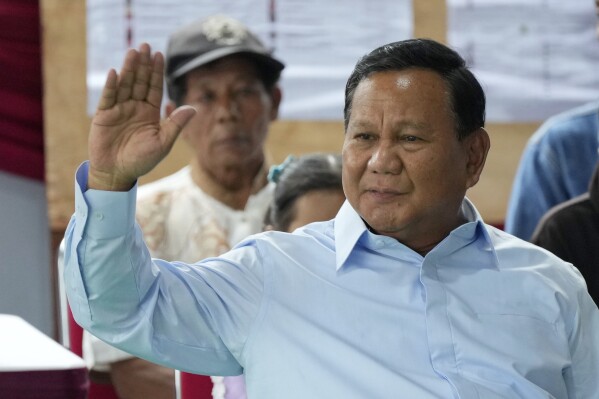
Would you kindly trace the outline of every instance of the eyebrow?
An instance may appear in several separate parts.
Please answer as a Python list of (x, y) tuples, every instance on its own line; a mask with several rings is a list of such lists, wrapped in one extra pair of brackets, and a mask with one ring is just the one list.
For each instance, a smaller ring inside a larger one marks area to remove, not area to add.
[[(431, 127), (428, 123), (422, 122), (406, 121), (402, 121), (395, 126), (400, 129), (409, 128), (413, 128), (417, 130), (427, 130)], [(362, 120), (358, 120), (357, 122), (352, 122), (348, 125), (348, 129), (366, 130), (368, 131), (374, 129), (375, 124), (371, 122)]]
[(348, 125), (348, 130), (351, 129), (366, 130), (370, 130), (370, 129), (373, 124), (369, 122), (363, 121), (358, 121), (356, 122), (350, 122)]

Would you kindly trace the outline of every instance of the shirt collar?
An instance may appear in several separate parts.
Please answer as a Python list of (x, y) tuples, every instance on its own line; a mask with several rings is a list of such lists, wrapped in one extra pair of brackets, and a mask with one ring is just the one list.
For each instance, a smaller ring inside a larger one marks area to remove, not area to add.
[(442, 251), (446, 250), (443, 246), (448, 245), (448, 252), (454, 252), (476, 241), (477, 252), (477, 256), (487, 256), (487, 262), (477, 262), (477, 265), (485, 264), (495, 268), (499, 268), (499, 263), (493, 242), (489, 230), (493, 228), (486, 225), (478, 211), (469, 199), (465, 198), (462, 203), (462, 211), (466, 218), (467, 222), (453, 230), (448, 237), (439, 244), (434, 250), (438, 249)]
[[(498, 268), (498, 261), (489, 232), (484, 223), (481, 216), (475, 207), (469, 199), (464, 198), (462, 205), (462, 210), (467, 220), (467, 222), (453, 230), (448, 237), (439, 244), (433, 251), (440, 250), (451, 240), (453, 249), (458, 249), (480, 238), (480, 244), (481, 248), (489, 257), (492, 264)], [(335, 225), (334, 229), (336, 252), (336, 269), (338, 270), (343, 266), (359, 240), (368, 230), (366, 224), (346, 199), (335, 219)]]
[(346, 200), (341, 207), (335, 219), (334, 229), (336, 253), (336, 269), (338, 270), (342, 267), (360, 238), (367, 230), (366, 224), (364, 222), (347, 200)]

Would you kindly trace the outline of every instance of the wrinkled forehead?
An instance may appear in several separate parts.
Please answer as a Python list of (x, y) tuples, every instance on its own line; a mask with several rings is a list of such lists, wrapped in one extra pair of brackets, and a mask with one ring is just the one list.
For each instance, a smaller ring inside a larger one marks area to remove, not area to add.
[(443, 77), (435, 71), (421, 68), (409, 68), (407, 69), (382, 71), (373, 73), (362, 79), (357, 85), (354, 91), (352, 101), (354, 110), (359, 103), (367, 103), (373, 106), (379, 104), (385, 104), (390, 99), (402, 99), (409, 98), (413, 101), (442, 101), (444, 105), (451, 107), (451, 96), (449, 86)]

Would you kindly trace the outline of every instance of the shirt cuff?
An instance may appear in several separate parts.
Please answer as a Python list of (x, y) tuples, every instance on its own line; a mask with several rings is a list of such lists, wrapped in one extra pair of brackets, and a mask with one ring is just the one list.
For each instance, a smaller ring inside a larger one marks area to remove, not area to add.
[(135, 221), (135, 212), (137, 184), (127, 192), (94, 190), (87, 188), (88, 168), (90, 164), (86, 160), (78, 169), (76, 174), (75, 197), (75, 214), (77, 225), (81, 229), (79, 237), (84, 229), (87, 235), (96, 239), (113, 238), (124, 235), (133, 228)]

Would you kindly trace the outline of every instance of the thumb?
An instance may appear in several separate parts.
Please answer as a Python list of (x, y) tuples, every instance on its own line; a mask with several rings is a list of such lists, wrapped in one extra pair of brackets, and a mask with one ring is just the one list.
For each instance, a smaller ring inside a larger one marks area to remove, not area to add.
[(174, 143), (176, 138), (185, 126), (189, 121), (198, 111), (193, 107), (188, 105), (184, 105), (174, 110), (162, 124), (161, 129), (164, 135), (165, 142)]

